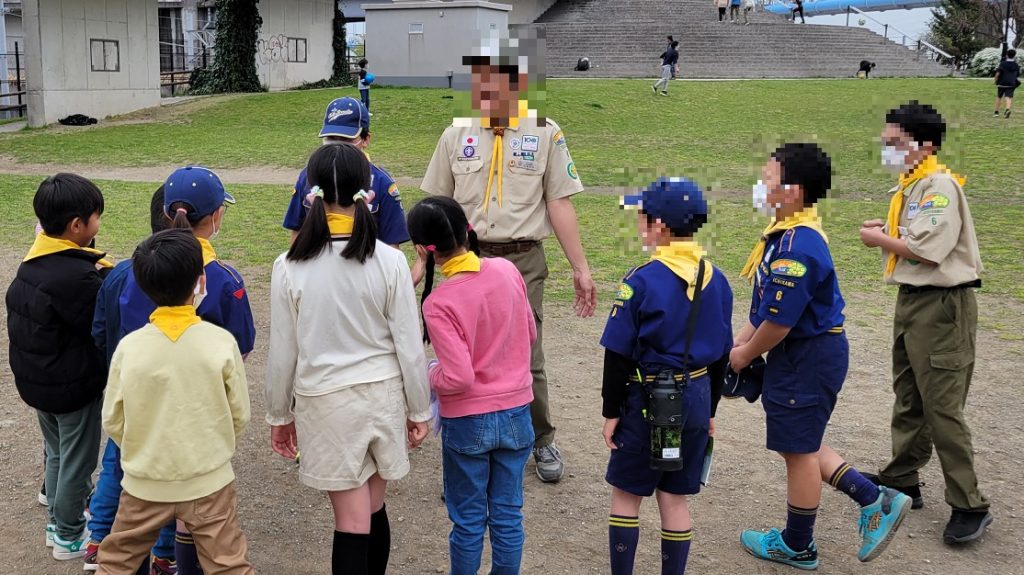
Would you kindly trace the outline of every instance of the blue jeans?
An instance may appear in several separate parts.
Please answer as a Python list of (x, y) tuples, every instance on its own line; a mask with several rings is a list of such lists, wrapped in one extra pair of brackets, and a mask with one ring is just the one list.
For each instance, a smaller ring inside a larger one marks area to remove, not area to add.
[(522, 524), (523, 484), (524, 469), (534, 443), (534, 434), (529, 404), (515, 408), (491, 413), (454, 418), (442, 418), (443, 468), (446, 504), (453, 527), (450, 535), (451, 575), (476, 575), (480, 567), (485, 532), (489, 527), (492, 550), (492, 575), (515, 575), (519, 573), (525, 535)]
[[(121, 453), (119, 448), (113, 441), (108, 439), (102, 458), (101, 469), (94, 494), (90, 504), (91, 519), (88, 524), (92, 541), (99, 543), (109, 534), (116, 515), (122, 490), (121, 483), (124, 474), (120, 463)], [(174, 560), (175, 522), (173, 522), (161, 529), (158, 540), (153, 548), (153, 555), (162, 559)]]

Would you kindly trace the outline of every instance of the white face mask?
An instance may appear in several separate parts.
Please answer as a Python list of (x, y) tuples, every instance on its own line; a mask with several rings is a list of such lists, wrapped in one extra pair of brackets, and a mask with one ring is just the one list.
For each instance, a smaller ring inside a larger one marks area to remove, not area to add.
[(905, 150), (901, 150), (895, 146), (883, 146), (881, 152), (881, 161), (883, 166), (889, 170), (900, 174), (906, 170), (908, 157), (912, 151), (917, 151), (919, 147), (916, 142), (912, 142), (910, 146), (910, 151)]
[(759, 180), (752, 188), (752, 195), (753, 205), (759, 214), (769, 217), (773, 217), (777, 208), (781, 205), (771, 205), (768, 200), (769, 190), (768, 186)]

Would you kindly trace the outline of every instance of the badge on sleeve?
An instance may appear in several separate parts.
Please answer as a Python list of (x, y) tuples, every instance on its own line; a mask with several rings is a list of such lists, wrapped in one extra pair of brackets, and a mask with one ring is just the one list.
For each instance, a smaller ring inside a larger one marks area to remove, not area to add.
[(773, 274), (797, 278), (802, 277), (807, 274), (807, 269), (805, 265), (797, 261), (788, 259), (778, 259), (771, 263), (770, 267)]
[(627, 301), (633, 297), (634, 293), (634, 289), (626, 283), (621, 283), (619, 287), (616, 295), (616, 299), (622, 301)]
[(567, 172), (570, 177), (574, 180), (579, 180), (578, 173), (573, 162), (570, 161), (567, 167)]
[(533, 135), (524, 135), (522, 139), (522, 150), (535, 152), (539, 151), (539, 144), (540, 140), (539, 136)]
[(392, 183), (388, 189), (388, 194), (396, 199), (400, 199), (400, 195), (397, 183)]

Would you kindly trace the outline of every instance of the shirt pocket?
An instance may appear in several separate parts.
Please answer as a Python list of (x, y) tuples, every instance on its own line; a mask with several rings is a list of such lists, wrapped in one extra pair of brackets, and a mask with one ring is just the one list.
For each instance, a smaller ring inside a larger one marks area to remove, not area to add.
[(461, 155), (459, 159), (451, 164), (451, 168), (455, 183), (454, 199), (460, 203), (469, 203), (480, 200), (485, 192), (487, 174), (483, 172), (484, 162), (482, 158), (462, 160)]

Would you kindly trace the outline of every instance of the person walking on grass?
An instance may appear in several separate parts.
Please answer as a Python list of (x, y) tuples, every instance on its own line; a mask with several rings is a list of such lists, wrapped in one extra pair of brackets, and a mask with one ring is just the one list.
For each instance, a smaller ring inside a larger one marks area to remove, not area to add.
[(1015, 89), (1021, 85), (1019, 78), (1020, 72), (1020, 67), (1016, 60), (1016, 50), (1011, 49), (1006, 52), (1006, 57), (1000, 64), (995, 75), (995, 81), (997, 88), (997, 94), (994, 115), (997, 118), (1000, 114), (1000, 107), (1002, 104), (1005, 109), (1005, 118), (1010, 118), (1013, 98)]
[(673, 41), (661, 56), (662, 62), (662, 74), (661, 79), (652, 86), (652, 90), (655, 94), (659, 94), (659, 88), (661, 96), (668, 96), (668, 86), (670, 81), (673, 77), (675, 68), (678, 62), (679, 55), (677, 50), (679, 43), (678, 41)]

